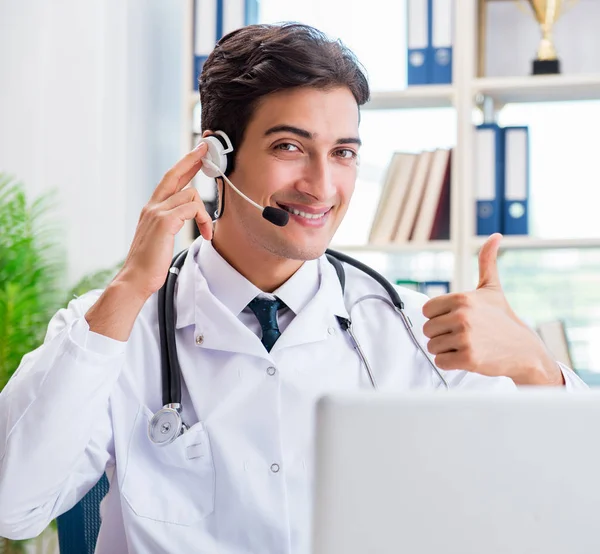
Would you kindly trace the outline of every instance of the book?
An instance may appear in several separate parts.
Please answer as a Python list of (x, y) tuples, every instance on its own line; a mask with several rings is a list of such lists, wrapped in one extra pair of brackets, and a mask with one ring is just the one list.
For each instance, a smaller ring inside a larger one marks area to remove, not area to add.
[(425, 281), (420, 283), (419, 291), (431, 298), (432, 298), (450, 293), (450, 282), (446, 281)]
[(504, 150), (504, 180), (502, 204), (502, 232), (506, 235), (528, 235), (529, 231), (528, 211), (529, 199), (529, 129), (525, 126), (504, 127), (505, 145)]
[(403, 204), (402, 211), (398, 215), (398, 219), (393, 239), (394, 243), (403, 243), (408, 242), (411, 237), (415, 224), (430, 168), (433, 152), (429, 151), (424, 151), (419, 154), (415, 163), (415, 166), (410, 185), (408, 187), (406, 200)]
[(412, 290), (416, 292), (420, 292), (420, 287), (421, 283), (419, 281), (404, 279), (396, 279), (395, 282), (396, 285)]
[(402, 152), (396, 152), (393, 157), (390, 165), (389, 176), (389, 182), (386, 182), (386, 194), (381, 198), (380, 207), (376, 216), (377, 220), (370, 241), (374, 244), (387, 244), (391, 241), (399, 214), (401, 213), (403, 204), (406, 198), (406, 193), (411, 180), (417, 156), (417, 154)]
[(217, 41), (221, 36), (219, 25), (218, 11), (218, 0), (194, 0), (194, 63), (192, 88), (196, 91), (203, 66), (214, 47)]
[(387, 170), (385, 176), (381, 189), (379, 200), (372, 224), (369, 236), (369, 243), (379, 243), (382, 239), (382, 234), (380, 231), (383, 221), (382, 216), (393, 186), (395, 175), (399, 168), (400, 162), (399, 156), (394, 153), (387, 166)]
[(475, 145), (474, 162), (476, 213), (476, 234), (480, 236), (487, 236), (496, 232), (501, 232), (502, 219), (501, 200), (503, 196), (504, 176), (504, 140), (503, 129), (495, 123), (488, 123), (477, 126), (475, 130)]
[(431, 165), (423, 193), (423, 197), (420, 206), (411, 240), (422, 242), (434, 239), (442, 240), (441, 236), (446, 234), (445, 226), (448, 226), (448, 236), (443, 238), (449, 238), (449, 207), (450, 161), (451, 150), (443, 149), (437, 149), (432, 156)]
[(407, 13), (407, 83), (409, 86), (416, 85), (425, 85), (431, 83), (432, 61), (432, 49), (431, 45), (432, 23), (430, 15), (431, 13), (431, 0), (408, 0), (406, 5)]
[(546, 346), (556, 360), (570, 368), (573, 369), (573, 363), (564, 322), (560, 320), (544, 321), (537, 326), (537, 331)]
[(436, 84), (452, 84), (452, 69), (453, 65), (452, 60), (454, 36), (454, 7), (455, 0), (432, 0), (431, 8), (432, 28), (431, 45), (432, 43), (431, 83)]
[(420, 281), (408, 279), (396, 279), (394, 284), (417, 292), (423, 293), (430, 298), (450, 293), (450, 281)]

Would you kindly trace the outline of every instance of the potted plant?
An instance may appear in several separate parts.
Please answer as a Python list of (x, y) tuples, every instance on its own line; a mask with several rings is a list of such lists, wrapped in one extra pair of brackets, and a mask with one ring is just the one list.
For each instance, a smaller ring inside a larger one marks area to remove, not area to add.
[[(71, 298), (88, 290), (105, 286), (116, 272), (118, 267), (100, 271), (85, 277), (70, 290), (65, 286), (66, 258), (59, 227), (52, 215), (56, 202), (56, 193), (50, 192), (30, 202), (27, 196), (24, 185), (6, 174), (0, 173), (0, 392), (17, 368), (23, 356), (42, 344), (49, 321), (58, 309), (65, 306)], [(44, 533), (35, 541), (11, 541), (0, 537), (0, 554), (31, 552), (30, 545), (35, 542), (34, 552), (58, 552), (55, 533)]]

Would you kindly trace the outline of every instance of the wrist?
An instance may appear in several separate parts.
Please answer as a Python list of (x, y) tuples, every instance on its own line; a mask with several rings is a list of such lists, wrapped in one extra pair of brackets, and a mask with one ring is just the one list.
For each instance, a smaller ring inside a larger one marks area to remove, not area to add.
[(112, 289), (117, 294), (127, 299), (132, 303), (138, 304), (141, 308), (146, 301), (152, 296), (153, 291), (147, 290), (144, 284), (144, 280), (139, 278), (130, 270), (126, 268), (122, 268), (122, 270), (116, 275), (114, 279), (106, 289)]
[(125, 280), (116, 277), (107, 287), (96, 303), (91, 307), (85, 315), (91, 332), (124, 342), (128, 340), (136, 319), (147, 299), (146, 295), (142, 293), (134, 286)]
[(565, 384), (564, 377), (560, 368), (556, 361), (551, 358), (551, 356), (546, 354), (524, 367), (525, 368), (512, 379), (517, 385), (558, 386), (562, 386)]

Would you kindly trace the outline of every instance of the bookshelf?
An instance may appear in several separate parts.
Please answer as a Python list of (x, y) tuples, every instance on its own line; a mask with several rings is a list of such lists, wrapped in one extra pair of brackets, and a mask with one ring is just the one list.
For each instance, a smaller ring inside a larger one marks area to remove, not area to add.
[(347, 252), (377, 252), (396, 253), (419, 252), (449, 252), (453, 250), (454, 246), (453, 241), (441, 241), (415, 242), (410, 242), (402, 244), (391, 244), (381, 245), (363, 244), (338, 244), (332, 243), (331, 247), (336, 250)]
[(417, 86), (398, 91), (373, 91), (369, 102), (362, 107), (362, 110), (416, 109), (421, 108), (427, 108), (450, 107), (454, 105), (455, 88), (450, 85), (430, 85), (426, 86)]
[[(478, 58), (480, 25), (479, 6), (489, 0), (456, 0), (452, 84), (418, 86), (392, 91), (372, 91), (372, 99), (361, 109), (365, 111), (380, 110), (408, 110), (428, 108), (454, 108), (456, 117), (456, 137), (451, 174), (451, 240), (374, 246), (369, 244), (343, 244), (333, 241), (330, 247), (350, 253), (378, 252), (390, 255), (412, 253), (428, 253), (432, 255), (452, 253), (454, 260), (452, 291), (467, 290), (473, 286), (473, 259), (486, 238), (475, 236), (474, 179), (474, 126), (484, 104), (492, 104), (496, 111), (510, 103), (530, 103), (593, 100), (600, 99), (600, 74), (567, 74), (544, 76), (478, 77)], [(579, 239), (546, 239), (529, 236), (523, 237), (505, 236), (501, 247), (505, 250), (515, 249), (524, 250), (600, 248), (600, 231), (599, 236)], [(183, 95), (183, 126), (182, 151), (187, 152), (191, 144), (191, 130), (192, 110), (199, 100), (197, 91), (193, 91), (191, 71), (184, 71)], [(193, 0), (188, 0), (189, 30), (184, 37), (184, 58), (188, 68), (192, 67)], [(532, 52), (523, 52), (524, 56), (531, 58)]]
[[(505, 236), (502, 242), (502, 248), (514, 250), (538, 250), (545, 249), (549, 250), (564, 249), (584, 249), (595, 248), (600, 249), (600, 238), (562, 239), (547, 239), (532, 237), (510, 236)], [(478, 251), (485, 241), (485, 237), (475, 237), (472, 241), (471, 246), (474, 251)]]
[(499, 78), (477, 78), (473, 80), (471, 91), (473, 98), (478, 95), (489, 96), (500, 105), (511, 103), (542, 102), (573, 101), (591, 100), (600, 98), (600, 75), (553, 75), (529, 77)]

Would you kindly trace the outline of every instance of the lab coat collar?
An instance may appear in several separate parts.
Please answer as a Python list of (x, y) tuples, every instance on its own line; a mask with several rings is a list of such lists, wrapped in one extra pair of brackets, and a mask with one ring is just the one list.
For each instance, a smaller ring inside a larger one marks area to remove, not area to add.
[[(334, 316), (348, 317), (339, 281), (333, 267), (324, 256), (306, 264), (275, 293), (297, 314), (275, 345), (271, 353), (267, 353), (257, 336), (238, 319), (239, 312), (261, 291), (245, 279), (223, 260), (209, 243), (199, 238), (191, 246), (179, 276), (177, 286), (177, 329), (195, 324), (197, 337), (202, 335), (202, 347), (233, 352), (241, 352), (266, 358), (283, 348), (327, 339), (329, 327), (338, 324)], [(318, 274), (319, 286), (315, 294), (306, 298), (306, 293), (313, 285), (312, 271)], [(230, 291), (235, 300), (230, 300), (228, 295), (222, 293)], [(232, 336), (236, 337), (235, 341), (230, 340)]]

